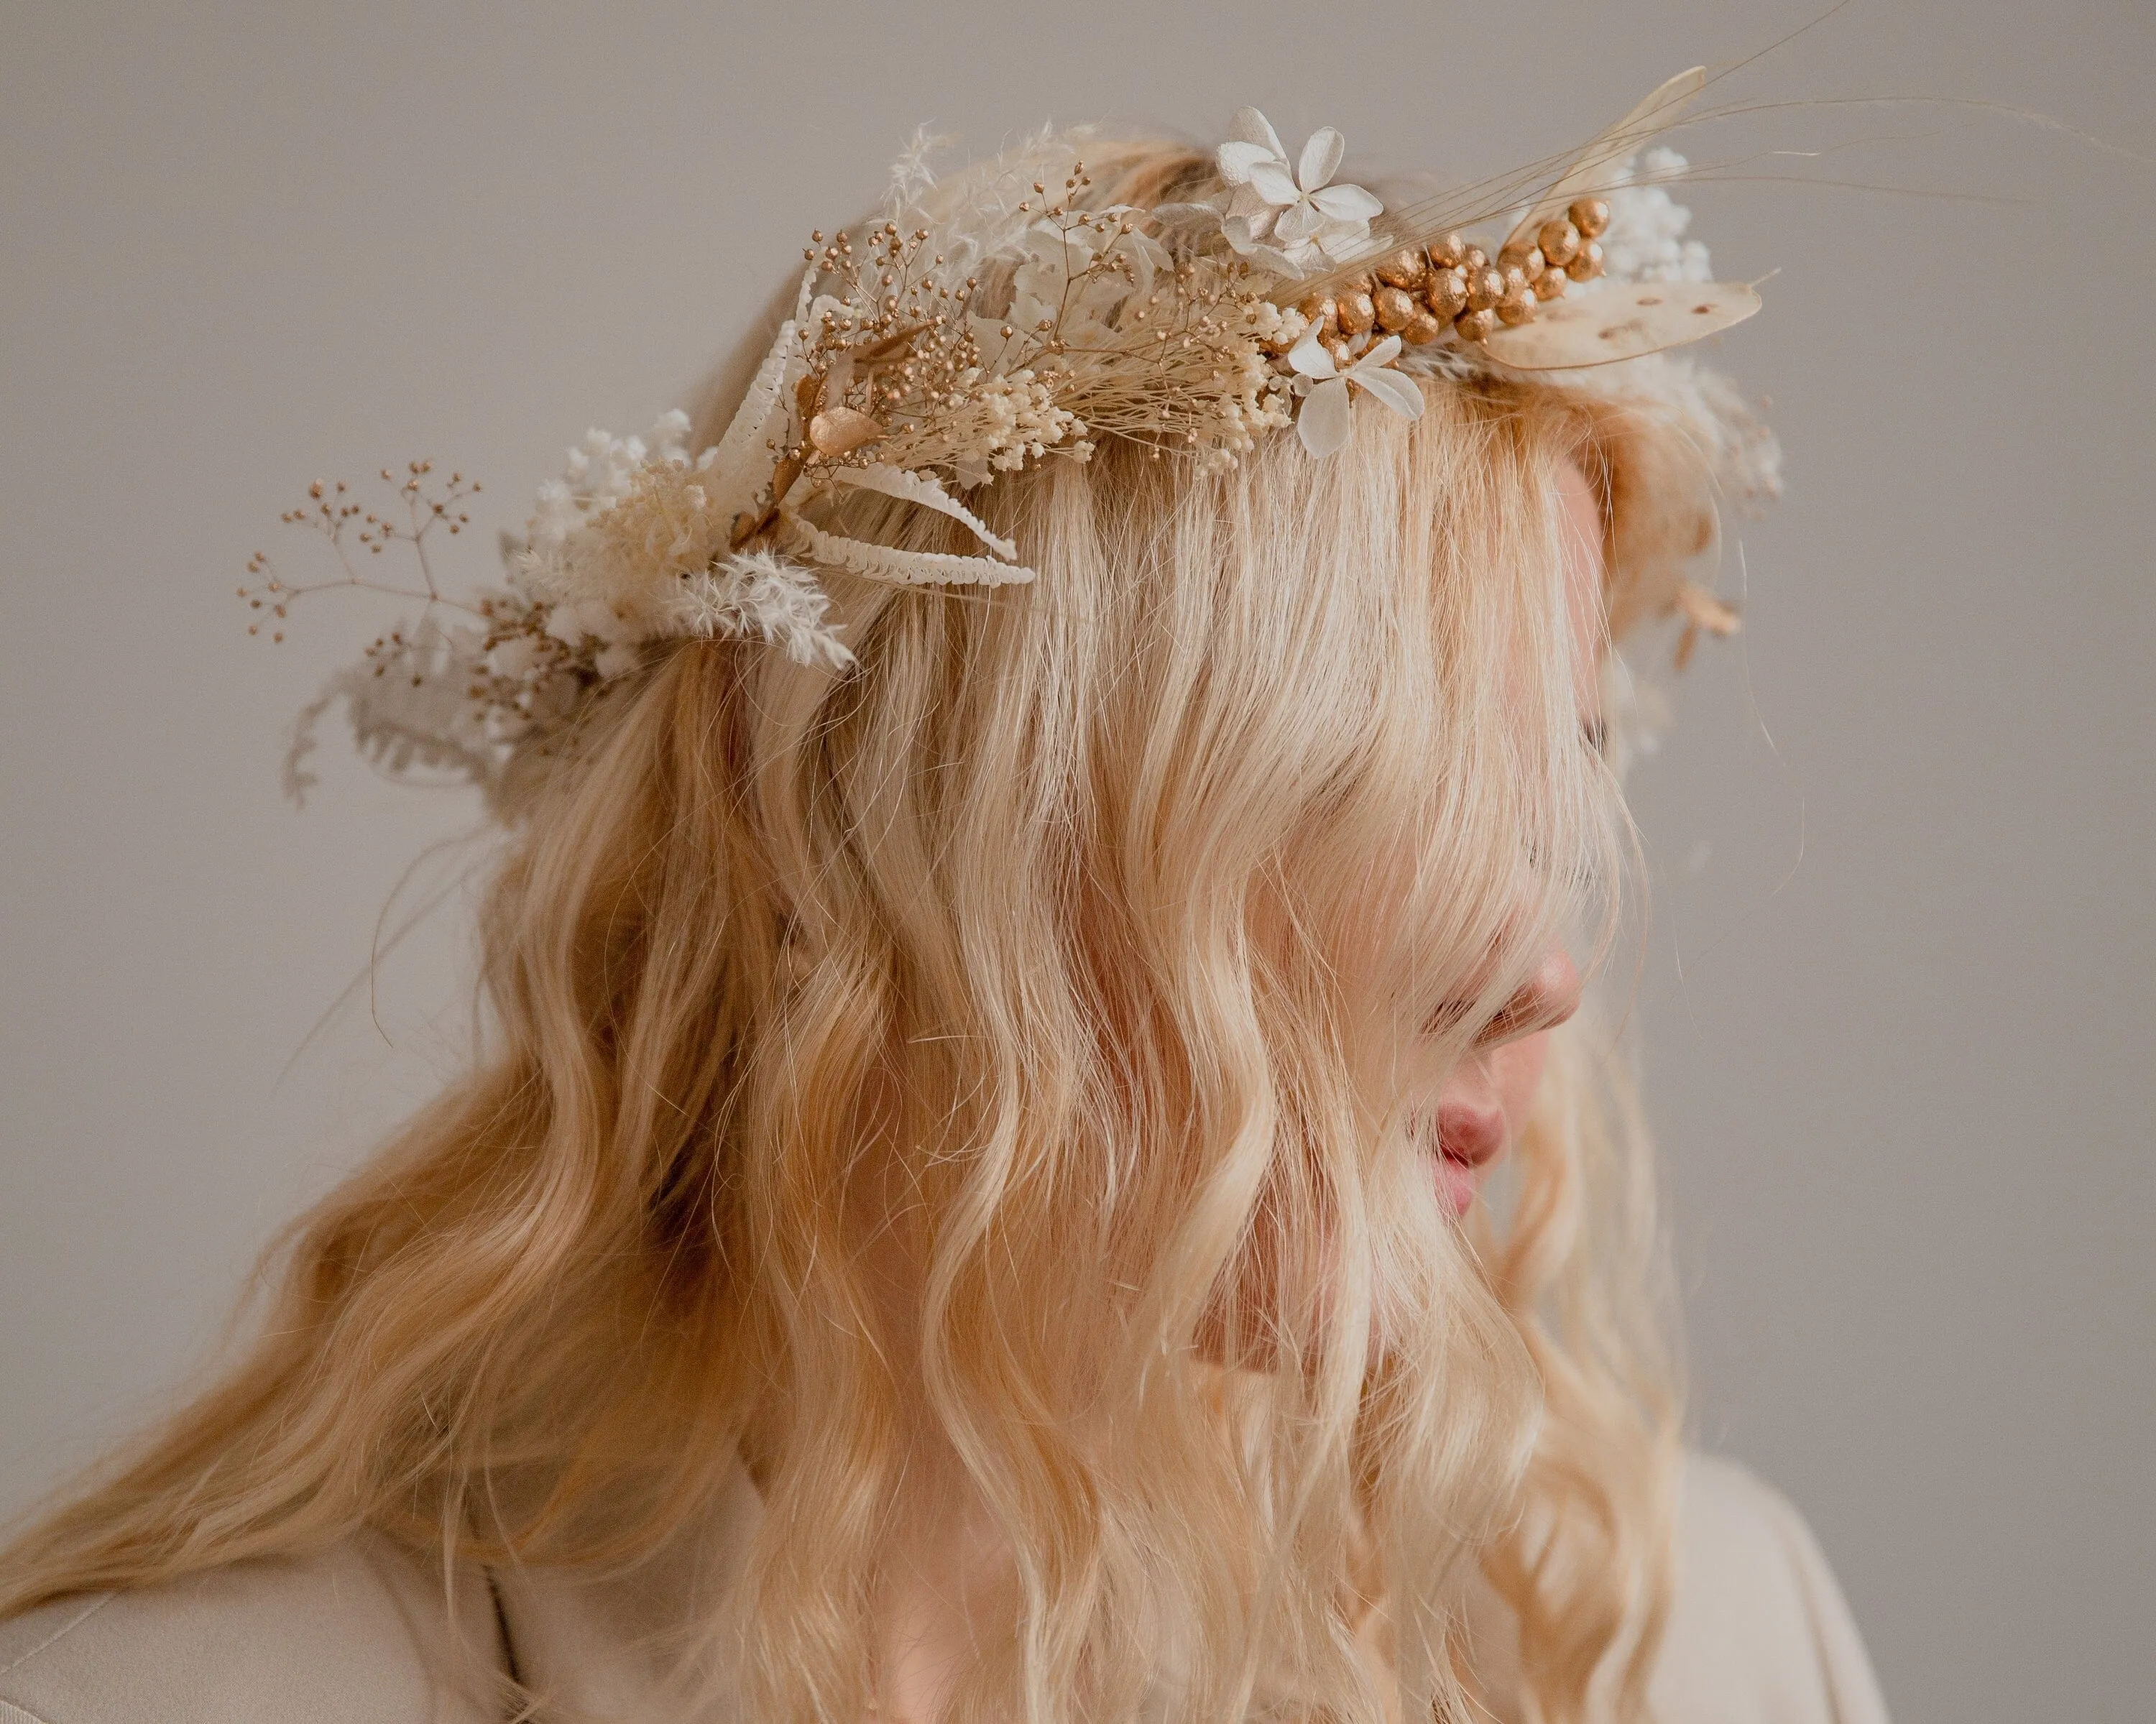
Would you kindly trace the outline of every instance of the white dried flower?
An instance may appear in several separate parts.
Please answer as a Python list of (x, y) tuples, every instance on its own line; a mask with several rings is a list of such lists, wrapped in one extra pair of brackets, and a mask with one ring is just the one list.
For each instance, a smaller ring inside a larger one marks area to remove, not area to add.
[(1369, 241), (1370, 223), (1384, 208), (1378, 198), (1359, 185), (1332, 182), (1345, 151), (1344, 139), (1337, 130), (1327, 126), (1312, 134), (1292, 167), (1276, 131), (1255, 107), (1239, 108), (1231, 124), (1231, 138), (1219, 147), (1216, 157), (1223, 177), (1233, 191), (1223, 220), (1222, 233), (1236, 252), (1284, 265), (1291, 275), (1330, 267), (1358, 254)]
[(1322, 345), (1319, 331), (1313, 329), (1299, 341), (1288, 357), (1296, 374), (1294, 387), (1303, 401), (1295, 419), (1301, 442), (1311, 455), (1322, 458), (1333, 454), (1348, 442), (1351, 428), (1351, 385), (1370, 393), (1394, 412), (1411, 421), (1420, 417), (1427, 405), (1419, 387), (1391, 365), (1404, 345), (1398, 336), (1388, 336), (1343, 371), (1337, 368), (1332, 353)]

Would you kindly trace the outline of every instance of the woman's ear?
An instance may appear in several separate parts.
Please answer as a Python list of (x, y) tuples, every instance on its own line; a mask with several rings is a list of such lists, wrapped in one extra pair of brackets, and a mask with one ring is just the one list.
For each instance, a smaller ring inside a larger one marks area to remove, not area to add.
[(1621, 641), (1640, 625), (1669, 614), (1676, 605), (1689, 571), (1714, 553), (1720, 533), (1713, 480), (1701, 451), (1650, 412), (1634, 405), (1604, 403), (1589, 408), (1588, 430), (1574, 457), (1597, 493), (1600, 511), (1607, 638)]

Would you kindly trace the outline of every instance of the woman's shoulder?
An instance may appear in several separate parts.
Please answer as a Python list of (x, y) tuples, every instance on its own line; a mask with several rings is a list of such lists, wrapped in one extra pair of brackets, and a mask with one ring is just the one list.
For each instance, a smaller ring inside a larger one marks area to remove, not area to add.
[(1734, 1461), (1695, 1454), (1687, 1460), (1683, 1484), (1678, 1585), (1651, 1691), (1657, 1716), (1666, 1724), (1747, 1724), (1774, 1719), (1813, 1724), (1885, 1724), (1887, 1711), (1860, 1635), (1823, 1553), (1801, 1516), (1784, 1497)]
[[(488, 1673), (501, 1667), (500, 1619), (485, 1575), (459, 1578), (456, 1624), (444, 1611), (439, 1573), (378, 1535), (362, 1534), (307, 1557), (254, 1560), (146, 1591), (66, 1599), (0, 1624), (0, 1724), (485, 1724)], [(1657, 1716), (1668, 1724), (1882, 1724), (1887, 1714), (1861, 1639), (1817, 1542), (1789, 1501), (1736, 1462), (1694, 1455), (1684, 1475), (1679, 1583), (1651, 1691)]]
[(454, 1629), (443, 1607), (440, 1576), (379, 1535), (362, 1533), (305, 1557), (256, 1559), (140, 1592), (105, 1593), (61, 1600), (0, 1624), (0, 1724), (477, 1724), (489, 1716), (481, 1680), (456, 1680), (454, 1673), (492, 1658), (498, 1646), (495, 1614), (484, 1575), (459, 1588), (459, 1616)]

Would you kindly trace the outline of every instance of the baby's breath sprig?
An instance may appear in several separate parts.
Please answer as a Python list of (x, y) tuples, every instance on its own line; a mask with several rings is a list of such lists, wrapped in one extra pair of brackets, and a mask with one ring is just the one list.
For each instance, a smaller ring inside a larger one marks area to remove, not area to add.
[[(397, 502), (383, 505), (393, 511), (401, 505), (408, 519), (405, 524), (363, 506), (344, 480), (312, 482), (308, 503), (282, 513), (280, 521), (316, 531), (329, 543), (342, 570), (341, 575), (316, 582), (295, 583), (284, 579), (266, 552), (258, 551), (247, 562), (246, 572), (260, 579), (237, 590), (253, 611), (268, 613), (249, 624), (247, 634), (259, 636), (265, 621), (271, 625), (270, 640), (281, 644), (290, 603), (311, 593), (336, 587), (357, 587), (478, 613), (473, 608), (443, 595), (429, 557), (426, 538), (438, 527), (456, 536), (471, 520), (461, 504), (484, 489), (479, 482), (453, 471), (445, 481), (434, 480), (432, 460), (409, 461), (402, 480), (388, 467), (380, 469), (380, 480), (391, 486)], [(424, 587), (416, 588), (362, 574), (352, 553), (360, 546), (375, 557), (398, 541), (411, 545)]]

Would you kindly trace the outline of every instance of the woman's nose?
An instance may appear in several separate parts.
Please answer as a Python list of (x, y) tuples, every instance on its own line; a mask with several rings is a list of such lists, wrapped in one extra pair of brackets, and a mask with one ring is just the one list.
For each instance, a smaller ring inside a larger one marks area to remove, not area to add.
[(1483, 1038), (1485, 1046), (1494, 1046), (1549, 1030), (1569, 1018), (1579, 1008), (1583, 986), (1578, 970), (1562, 943), (1553, 942), (1535, 972), (1507, 1003)]
[(1583, 984), (1579, 972), (1563, 944), (1554, 942), (1528, 984), (1527, 991), (1533, 998), (1534, 1014), (1541, 1029), (1554, 1028), (1575, 1014), (1581, 1003)]

